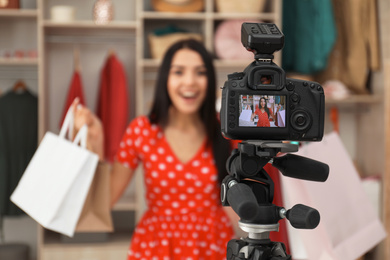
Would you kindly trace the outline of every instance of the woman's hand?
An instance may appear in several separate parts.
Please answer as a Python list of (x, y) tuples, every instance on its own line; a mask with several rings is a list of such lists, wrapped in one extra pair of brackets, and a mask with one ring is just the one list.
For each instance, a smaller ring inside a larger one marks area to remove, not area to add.
[(88, 128), (87, 145), (87, 149), (97, 154), (102, 162), (104, 159), (104, 134), (102, 124), (98, 117), (92, 113), (89, 109), (81, 105), (79, 99), (77, 98), (73, 101), (72, 106), (74, 113), (74, 133), (76, 134), (84, 124), (87, 124)]

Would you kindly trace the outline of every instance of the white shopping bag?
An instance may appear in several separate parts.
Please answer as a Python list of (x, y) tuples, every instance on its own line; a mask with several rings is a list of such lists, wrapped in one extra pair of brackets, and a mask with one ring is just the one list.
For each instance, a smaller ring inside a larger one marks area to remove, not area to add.
[(295, 204), (301, 203), (317, 209), (320, 213), (321, 217), (320, 223), (315, 230), (298, 230), (289, 229), (290, 244), (294, 259), (327, 260), (355, 260), (371, 249), (387, 236), (384, 228), (362, 185), (362, 182), (352, 162), (337, 133), (334, 132), (325, 136), (321, 142), (314, 142), (303, 146), (297, 154), (323, 162), (329, 165), (330, 169), (328, 180), (324, 183), (299, 180), (282, 176), (285, 207), (290, 208)]
[[(86, 149), (87, 127), (86, 125), (82, 127), (73, 142), (66, 140), (65, 136), (67, 131), (71, 131), (73, 127), (73, 110), (69, 109), (60, 132), (59, 136), (49, 132), (46, 133), (37, 150), (25, 171), (17, 187), (11, 196), (11, 201), (23, 210), (45, 228), (70, 236), (73, 236), (75, 228), (79, 218), (97, 166), (99, 156), (91, 152)], [(81, 147), (77, 145), (81, 141)]]

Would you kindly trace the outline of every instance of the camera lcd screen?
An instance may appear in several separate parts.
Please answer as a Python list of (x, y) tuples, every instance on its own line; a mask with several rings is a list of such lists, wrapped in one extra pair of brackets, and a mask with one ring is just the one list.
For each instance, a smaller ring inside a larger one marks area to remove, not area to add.
[(240, 111), (239, 124), (240, 127), (286, 127), (286, 123), (285, 119), (286, 115), (285, 107), (286, 103), (286, 96), (272, 95), (240, 95), (239, 106)]

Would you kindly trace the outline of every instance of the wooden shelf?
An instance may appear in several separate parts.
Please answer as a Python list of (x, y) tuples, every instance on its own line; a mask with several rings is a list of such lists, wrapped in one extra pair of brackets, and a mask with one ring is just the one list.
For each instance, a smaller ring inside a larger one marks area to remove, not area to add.
[(159, 20), (157, 19), (177, 20), (203, 20), (207, 17), (205, 13), (183, 13), (167, 12), (163, 12), (145, 11), (140, 14), (140, 18), (143, 19), (147, 19), (154, 20), (152, 19)]
[(131, 237), (131, 233), (129, 231), (123, 232), (119, 232), (121, 231), (116, 232), (108, 233), (108, 240), (103, 243), (65, 243), (61, 242), (61, 234), (54, 232), (45, 230), (45, 242), (43, 246), (45, 250), (52, 249), (52, 250), (59, 249), (63, 250), (67, 248), (93, 247), (97, 247), (112, 248), (112, 246), (117, 246), (121, 248), (125, 248), (129, 245)]
[(214, 62), (214, 64), (217, 69), (219, 68), (223, 69), (224, 68), (242, 68), (242, 70), (248, 66), (253, 60), (254, 59), (236, 60), (227, 60), (215, 59)]
[(263, 20), (261, 21), (268, 20), (272, 21), (276, 20), (277, 16), (279, 16), (279, 14), (273, 13), (252, 13), (254, 14), (248, 13), (221, 13), (215, 12), (217, 13), (212, 13), (212, 16), (214, 20), (230, 20), (234, 19), (251, 20)]
[(0, 65), (7, 66), (34, 66), (38, 65), (38, 58), (17, 58), (19, 59), (13, 58), (0, 58)]
[(50, 260), (55, 259), (59, 260), (78, 259), (82, 260), (93, 259), (97, 260), (116, 259), (125, 259), (126, 257), (131, 238), (131, 232), (121, 232), (117, 231), (114, 233), (109, 233), (107, 241), (92, 243), (62, 243), (61, 238), (59, 234), (45, 232), (45, 243), (41, 244), (42, 250), (40, 258), (42, 260)]
[[(241, 68), (243, 69), (248, 66), (251, 61), (252, 63), (252, 60), (224, 60), (214, 59), (214, 64), (217, 69), (220, 68)], [(156, 68), (160, 65), (161, 61), (162, 60), (152, 59), (144, 59), (140, 61), (141, 67), (148, 68)]]
[(81, 21), (75, 21), (67, 23), (63, 22), (56, 22), (48, 20), (43, 21), (43, 26), (46, 28), (62, 28), (79, 29), (77, 28), (84, 29), (82, 28), (91, 29), (126, 29), (135, 30), (137, 27), (137, 22), (133, 21), (113, 21), (107, 24), (97, 24), (92, 21), (86, 21), (79, 20)]
[(352, 95), (348, 97), (343, 99), (326, 99), (325, 101), (326, 105), (341, 105), (366, 104), (368, 105), (373, 104), (380, 104), (378, 103), (382, 102), (382, 98), (380, 96), (372, 95)]
[(38, 13), (36, 9), (0, 9), (0, 17), (7, 17), (24, 18), (22, 17), (29, 18), (37, 18)]
[(137, 206), (136, 199), (134, 194), (133, 194), (129, 196), (123, 196), (116, 204), (113, 209), (115, 211), (133, 211), (137, 210)]
[(216, 20), (238, 19), (253, 20), (275, 20), (277, 15), (278, 14), (272, 13), (252, 13), (254, 14), (248, 13), (249, 14), (241, 13), (230, 13), (208, 12), (182, 13), (168, 12), (163, 12), (145, 11), (140, 14), (140, 18), (147, 19), (158, 19), (181, 20), (181, 19), (188, 20), (203, 20), (209, 18)]

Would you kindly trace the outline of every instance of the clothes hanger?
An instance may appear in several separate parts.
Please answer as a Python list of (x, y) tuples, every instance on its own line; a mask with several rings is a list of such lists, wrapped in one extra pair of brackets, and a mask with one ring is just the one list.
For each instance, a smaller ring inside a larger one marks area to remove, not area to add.
[(80, 50), (78, 46), (74, 46), (73, 54), (74, 62), (74, 69), (76, 72), (80, 72), (81, 68), (80, 61)]
[(23, 92), (27, 90), (27, 87), (23, 80), (18, 80), (14, 85), (12, 90), (15, 92)]
[(115, 50), (112, 48), (110, 48), (108, 52), (108, 57), (115, 56), (116, 54)]

